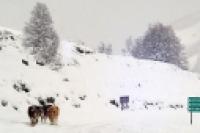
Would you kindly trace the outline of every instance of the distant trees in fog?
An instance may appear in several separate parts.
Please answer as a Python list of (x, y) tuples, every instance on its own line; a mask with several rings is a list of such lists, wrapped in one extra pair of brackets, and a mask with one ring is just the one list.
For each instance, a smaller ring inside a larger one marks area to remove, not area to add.
[(155, 23), (157, 24), (150, 25), (144, 36), (137, 38), (134, 43), (129, 40), (131, 39), (127, 39), (126, 45), (126, 49), (123, 50), (123, 52), (125, 52), (137, 58), (142, 59), (147, 59), (157, 61), (161, 61), (177, 65), (178, 66), (183, 69), (187, 69), (187, 62), (186, 57), (183, 50), (185, 50), (184, 49), (179, 40), (176, 36), (171, 26), (166, 26), (160, 23)]
[(111, 55), (112, 53), (112, 45), (110, 44), (105, 44), (104, 42), (100, 42), (100, 45), (98, 47), (98, 52), (100, 53), (104, 53), (108, 55)]
[[(171, 26), (167, 26), (160, 23), (155, 23), (157, 24), (150, 25), (144, 36), (137, 38), (134, 42), (130, 36), (126, 41), (126, 48), (121, 51), (125, 54), (128, 54), (140, 59), (147, 59), (157, 61), (161, 61), (177, 65), (178, 66), (183, 69), (187, 69), (187, 61), (185, 55), (183, 51), (184, 49), (179, 40), (176, 36)], [(53, 22), (50, 14), (46, 5), (42, 3), (37, 3), (32, 12), (31, 11), (31, 16), (30, 20), (26, 25), (24, 29), (24, 33), (23, 46), (26, 48), (30, 49), (31, 53), (37, 58), (35, 59), (44, 63), (45, 64), (49, 64), (53, 62), (58, 59), (57, 57), (57, 53), (59, 45), (59, 38), (53, 26)], [(98, 48), (98, 53), (104, 53), (108, 55), (112, 54), (112, 45), (101, 42)]]

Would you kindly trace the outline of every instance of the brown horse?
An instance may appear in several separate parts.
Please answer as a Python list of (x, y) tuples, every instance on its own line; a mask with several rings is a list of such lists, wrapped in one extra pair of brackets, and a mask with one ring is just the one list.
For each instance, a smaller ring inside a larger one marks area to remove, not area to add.
[(49, 119), (51, 123), (52, 124), (57, 124), (58, 118), (60, 111), (59, 107), (55, 105), (51, 105), (53, 106), (49, 107), (47, 112)]

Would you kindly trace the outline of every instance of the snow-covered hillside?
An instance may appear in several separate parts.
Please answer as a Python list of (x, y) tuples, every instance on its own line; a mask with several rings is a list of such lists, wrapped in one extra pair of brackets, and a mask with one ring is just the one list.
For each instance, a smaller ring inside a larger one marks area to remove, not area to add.
[(21, 39), (22, 37), (22, 33), (14, 30), (3, 27), (0, 27), (0, 41), (3, 42), (1, 41), (5, 42), (5, 40), (8, 44), (8, 41), (16, 41)]
[(178, 37), (180, 38), (181, 42), (185, 47), (186, 49), (186, 53), (189, 59), (190, 67), (190, 68), (192, 71), (200, 73), (200, 66), (199, 68), (200, 62), (200, 53), (199, 55), (200, 47), (200, 18), (199, 13), (197, 13), (187, 16), (184, 17), (173, 24), (172, 25), (174, 28)]
[[(190, 72), (184, 71), (173, 65), (152, 61), (142, 60), (138, 60), (128, 56), (110, 56), (102, 54), (98, 54), (85, 46), (79, 45), (73, 42), (65, 41), (61, 43), (60, 52), (62, 59), (63, 65), (62, 69), (52, 71), (51, 67), (38, 65), (32, 56), (27, 53), (21, 46), (20, 37), (18, 41), (14, 40), (7, 42), (1, 41), (2, 48), (0, 51), (0, 103), (0, 131), (8, 133), (19, 132), (44, 132), (44, 130), (50, 132), (93, 133), (130, 133), (137, 132), (141, 133), (146, 132), (150, 133), (161, 132), (194, 132), (199, 128), (196, 123), (192, 128), (189, 124), (189, 114), (187, 111), (187, 96), (200, 96), (200, 83), (199, 76)], [(47, 124), (39, 124), (34, 127), (29, 126), (29, 119), (27, 115), (27, 107), (33, 104), (39, 104), (37, 100), (41, 99), (51, 98), (55, 98), (55, 102), (61, 109), (58, 125), (54, 126)], [(129, 109), (122, 111), (114, 105), (110, 104), (110, 100), (114, 100), (119, 103), (119, 97), (125, 95), (130, 97)]]

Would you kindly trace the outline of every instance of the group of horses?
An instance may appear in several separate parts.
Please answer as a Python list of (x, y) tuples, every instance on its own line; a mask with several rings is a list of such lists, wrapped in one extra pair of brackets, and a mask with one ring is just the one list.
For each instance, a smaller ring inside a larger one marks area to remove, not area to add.
[(28, 107), (28, 117), (29, 115), (31, 125), (34, 126), (38, 123), (38, 122), (40, 118), (42, 123), (46, 123), (47, 119), (49, 119), (50, 123), (54, 125), (57, 124), (59, 114), (60, 110), (59, 107), (53, 104), (54, 105), (32, 105)]

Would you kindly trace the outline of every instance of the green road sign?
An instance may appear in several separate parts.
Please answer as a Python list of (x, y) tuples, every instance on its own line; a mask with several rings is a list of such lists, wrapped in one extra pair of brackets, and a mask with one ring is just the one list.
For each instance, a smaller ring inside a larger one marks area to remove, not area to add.
[(188, 111), (191, 112), (200, 112), (200, 97), (188, 97)]
[(190, 112), (191, 116), (190, 114), (190, 122), (192, 125), (192, 114), (193, 112), (197, 113), (200, 112), (200, 97), (188, 97), (188, 103), (187, 107), (189, 112)]

